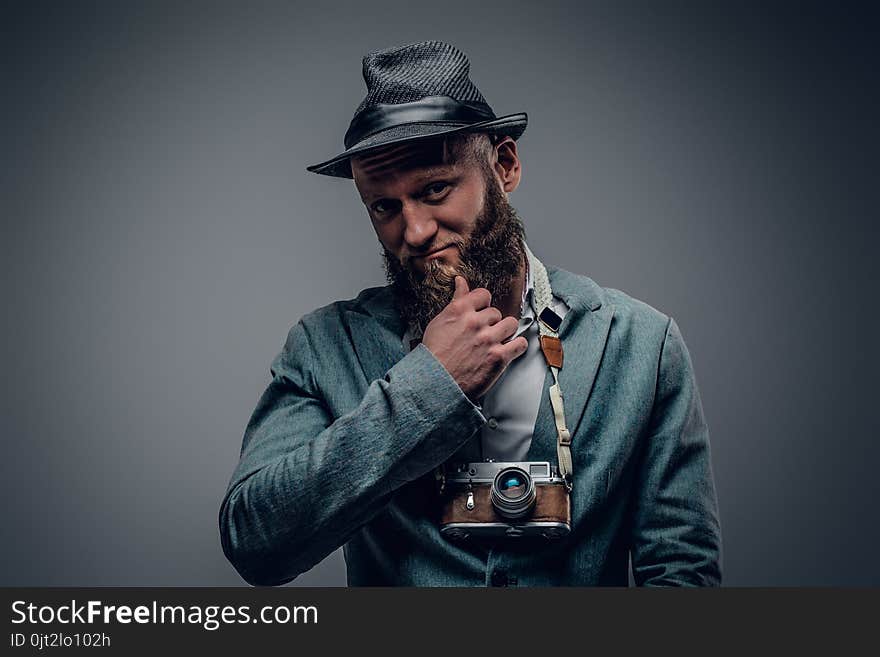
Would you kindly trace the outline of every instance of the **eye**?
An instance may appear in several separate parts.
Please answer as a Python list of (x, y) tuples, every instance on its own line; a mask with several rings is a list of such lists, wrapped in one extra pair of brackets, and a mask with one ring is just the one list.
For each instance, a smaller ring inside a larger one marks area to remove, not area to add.
[(393, 210), (393, 204), (386, 200), (379, 200), (372, 204), (370, 208), (374, 214), (379, 215), (383, 215)]
[(436, 196), (442, 194), (449, 186), (449, 184), (445, 182), (435, 182), (428, 185), (425, 189), (425, 196)]

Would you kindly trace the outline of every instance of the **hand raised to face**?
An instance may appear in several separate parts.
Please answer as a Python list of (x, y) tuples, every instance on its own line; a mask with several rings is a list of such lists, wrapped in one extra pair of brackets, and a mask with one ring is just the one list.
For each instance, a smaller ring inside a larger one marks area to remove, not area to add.
[(511, 316), (503, 317), (500, 311), (491, 305), (491, 294), (485, 287), (469, 290), (467, 281), (461, 276), (455, 276), (455, 294), (449, 304), (430, 321), (424, 333), (422, 342), (440, 362), (455, 380), (468, 398), (475, 401), (483, 397), (497, 381), (511, 362), (527, 351), (528, 343), (524, 335), (505, 342), (518, 328), (518, 320)]

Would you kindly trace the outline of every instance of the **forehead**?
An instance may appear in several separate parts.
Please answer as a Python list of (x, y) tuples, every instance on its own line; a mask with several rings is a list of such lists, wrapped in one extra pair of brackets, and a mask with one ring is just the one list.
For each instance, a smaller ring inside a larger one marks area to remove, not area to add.
[(461, 165), (451, 161), (446, 155), (443, 141), (429, 140), (424, 142), (404, 143), (353, 157), (351, 161), (352, 172), (357, 186), (364, 197), (398, 183), (415, 184), (433, 176), (446, 175), (460, 171)]

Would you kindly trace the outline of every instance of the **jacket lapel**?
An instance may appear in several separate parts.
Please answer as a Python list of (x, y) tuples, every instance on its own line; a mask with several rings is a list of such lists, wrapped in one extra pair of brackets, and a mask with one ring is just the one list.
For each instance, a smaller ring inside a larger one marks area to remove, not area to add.
[(367, 384), (384, 376), (389, 369), (406, 355), (402, 340), (405, 327), (394, 305), (393, 298), (388, 288), (381, 288), (358, 307), (351, 308), (345, 313), (349, 331), (359, 361), (363, 369)]
[[(563, 299), (570, 306), (558, 331), (563, 344), (564, 362), (559, 374), (560, 386), (562, 391), (567, 426), (573, 437), (573, 449), (577, 449), (577, 431), (591, 393), (596, 376), (604, 351), (614, 312), (612, 305), (603, 301), (602, 289), (590, 279), (546, 265), (553, 293)], [(557, 459), (556, 448), (557, 434), (549, 397), (549, 388), (552, 383), (552, 376), (548, 369), (544, 383), (539, 411), (528, 456), (529, 460), (545, 460), (555, 464)]]

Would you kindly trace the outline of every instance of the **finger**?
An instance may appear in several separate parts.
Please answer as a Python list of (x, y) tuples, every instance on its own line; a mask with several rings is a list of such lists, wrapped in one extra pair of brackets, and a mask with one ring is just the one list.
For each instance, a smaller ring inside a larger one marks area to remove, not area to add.
[(502, 320), (503, 316), (500, 310), (499, 310), (492, 305), (477, 312), (476, 314), (480, 321), (480, 325), (493, 326)]
[(490, 328), (494, 339), (499, 342), (503, 342), (512, 336), (516, 331), (519, 325), (519, 321), (515, 318), (511, 316), (507, 316), (499, 321)]
[(474, 305), (472, 306), (475, 310), (479, 311), (490, 306), (491, 302), (491, 293), (485, 288), (474, 288), (468, 295)]
[(456, 275), (454, 280), (455, 288), (453, 296), (453, 300), (464, 297), (468, 294), (469, 290), (468, 285), (466, 279), (462, 276)]
[(526, 352), (528, 348), (528, 340), (523, 336), (519, 336), (508, 342), (501, 345), (503, 361), (508, 364)]

